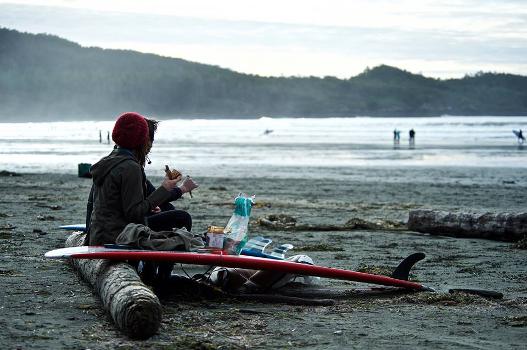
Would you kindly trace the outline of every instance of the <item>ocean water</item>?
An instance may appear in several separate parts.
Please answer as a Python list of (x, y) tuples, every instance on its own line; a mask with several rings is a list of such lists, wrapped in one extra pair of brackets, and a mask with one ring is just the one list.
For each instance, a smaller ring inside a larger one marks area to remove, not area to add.
[[(511, 130), (516, 129), (527, 130), (527, 117), (444, 117), (431, 118), (372, 118), (368, 117), (346, 118), (263, 118), (246, 120), (230, 119), (184, 119), (162, 120), (150, 157), (152, 163), (145, 168), (148, 175), (162, 175), (165, 164), (196, 176), (240, 177), (253, 176), (316, 176), (319, 172), (311, 169), (331, 169), (332, 177), (347, 173), (350, 169), (371, 168), (395, 169), (409, 167), (463, 167), (526, 168), (527, 145), (520, 146)], [(114, 143), (107, 144), (107, 133), (111, 131), (115, 121), (81, 121), (77, 122), (19, 123), (0, 123), (0, 170), (37, 173), (77, 173), (77, 163), (93, 163), (111, 151)], [(414, 146), (409, 144), (408, 131), (413, 128), (416, 133)], [(393, 132), (395, 128), (401, 131), (399, 144), (393, 142)], [(99, 142), (99, 131), (102, 135), (102, 143)]]

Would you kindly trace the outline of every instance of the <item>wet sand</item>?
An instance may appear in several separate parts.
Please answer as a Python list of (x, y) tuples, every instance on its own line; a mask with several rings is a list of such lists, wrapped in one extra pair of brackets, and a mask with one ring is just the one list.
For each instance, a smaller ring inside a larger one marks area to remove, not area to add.
[[(163, 322), (158, 334), (145, 341), (130, 340), (115, 328), (90, 287), (79, 279), (67, 263), (43, 259), (43, 254), (48, 250), (63, 247), (67, 233), (57, 229), (59, 225), (84, 222), (85, 204), (91, 181), (71, 175), (43, 174), (23, 174), (17, 177), (0, 177), (0, 250), (3, 260), (0, 269), (0, 341), (7, 348), (39, 349), (60, 348), (258, 348), (263, 349), (286, 348), (322, 349), (359, 348), (474, 348), (478, 349), (523, 348), (527, 340), (527, 251), (514, 248), (511, 243), (424, 235), (406, 231), (376, 230), (301, 231), (271, 230), (257, 224), (257, 219), (272, 214), (286, 214), (297, 219), (298, 225), (341, 225), (353, 218), (375, 221), (388, 220), (405, 224), (410, 208), (524, 212), (527, 184), (522, 171), (511, 169), (457, 168), (375, 169), (361, 168), (342, 174), (337, 180), (307, 177), (247, 178), (243, 179), (197, 178), (202, 187), (193, 192), (194, 199), (182, 198), (175, 205), (192, 213), (195, 231), (203, 231), (209, 224), (224, 225), (232, 213), (232, 196), (241, 191), (257, 194), (257, 204), (253, 209), (250, 233), (295, 245), (294, 252), (309, 254), (318, 264), (357, 270), (394, 268), (405, 256), (418, 251), (426, 253), (427, 258), (415, 266), (411, 278), (437, 289), (439, 293), (419, 293), (385, 296), (361, 296), (337, 300), (335, 305), (327, 307), (296, 306), (174, 296), (163, 297)], [(502, 300), (447, 293), (448, 289), (461, 287), (494, 290), (505, 294)], [(322, 279), (319, 286), (337, 289), (351, 289), (365, 286), (355, 283)], [(153, 183), (160, 183), (161, 178), (153, 178)]]

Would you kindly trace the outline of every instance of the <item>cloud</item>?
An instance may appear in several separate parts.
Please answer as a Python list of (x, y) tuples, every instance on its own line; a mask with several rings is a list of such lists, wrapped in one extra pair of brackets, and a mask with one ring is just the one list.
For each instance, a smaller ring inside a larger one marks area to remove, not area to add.
[[(103, 8), (83, 9), (26, 5), (0, 4), (0, 25), (20, 30), (51, 33), (87, 45), (109, 48), (127, 48), (182, 58), (221, 66), (244, 72), (268, 75), (331, 75), (347, 77), (357, 74), (366, 67), (382, 63), (391, 64), (413, 71), (440, 77), (458, 76), (480, 70), (505, 71), (526, 74), (525, 59), (527, 55), (527, 12), (518, 1), (511, 0), (498, 3), (490, 0), (442, 1), (409, 1), (395, 2), (378, 0), (365, 3), (361, 10), (350, 2), (338, 2), (335, 8), (343, 11), (330, 23), (330, 13), (335, 14), (334, 10), (321, 13), (320, 19), (307, 23), (316, 10), (323, 11), (323, 2), (287, 2), (288, 6), (306, 4), (309, 8), (298, 8), (298, 16), (287, 23), (288, 16), (279, 17), (274, 22), (262, 16), (273, 9), (273, 1), (268, 2), (263, 14), (248, 16), (251, 20), (229, 20), (216, 18), (207, 10), (202, 18), (189, 17), (188, 11), (183, 15), (144, 13), (113, 12)], [(146, 2), (132, 2), (139, 10)], [(229, 18), (237, 18), (242, 12), (234, 11)], [(68, 5), (80, 5), (76, 0)], [(101, 6), (107, 2), (93, 2)]]

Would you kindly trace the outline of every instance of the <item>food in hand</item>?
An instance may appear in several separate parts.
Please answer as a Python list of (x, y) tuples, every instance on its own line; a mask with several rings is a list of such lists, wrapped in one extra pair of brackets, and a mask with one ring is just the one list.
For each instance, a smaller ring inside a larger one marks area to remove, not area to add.
[[(182, 176), (182, 175), (178, 170), (174, 169), (170, 170), (169, 166), (167, 165), (165, 165), (165, 170), (167, 177), (171, 180), (177, 179), (177, 178)], [(193, 197), (192, 194), (193, 193), (189, 190), (188, 192), (191, 198)], [(188, 174), (187, 177), (188, 178), (189, 178)]]
[(174, 169), (171, 170), (168, 165), (165, 165), (165, 170), (167, 177), (171, 180), (177, 179), (177, 178), (181, 176), (181, 174), (178, 170)]

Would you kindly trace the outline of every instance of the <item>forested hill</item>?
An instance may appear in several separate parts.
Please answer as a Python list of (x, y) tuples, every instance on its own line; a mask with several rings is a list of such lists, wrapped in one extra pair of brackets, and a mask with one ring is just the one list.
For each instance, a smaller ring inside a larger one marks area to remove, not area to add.
[(387, 66), (379, 66), (347, 80), (330, 77), (263, 77), (238, 73), (214, 66), (189, 62), (184, 60), (131, 51), (81, 47), (75, 43), (50, 35), (36, 35), (0, 28), (0, 121), (49, 120), (112, 119), (122, 111), (134, 110), (156, 117), (199, 117), (317, 116), (353, 116), (360, 115), (383, 116), (488, 115), (527, 115), (527, 77), (508, 74), (484, 73), (461, 79), (441, 80), (428, 78)]

